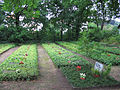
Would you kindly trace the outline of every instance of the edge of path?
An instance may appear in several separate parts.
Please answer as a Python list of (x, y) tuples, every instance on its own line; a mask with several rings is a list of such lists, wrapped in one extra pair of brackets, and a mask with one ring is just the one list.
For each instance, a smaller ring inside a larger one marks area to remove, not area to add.
[(15, 46), (17, 47), (11, 48), (5, 51), (1, 54), (0, 55), (0, 65), (3, 61), (4, 63), (4, 60), (8, 58), (11, 54), (19, 48), (19, 46)]

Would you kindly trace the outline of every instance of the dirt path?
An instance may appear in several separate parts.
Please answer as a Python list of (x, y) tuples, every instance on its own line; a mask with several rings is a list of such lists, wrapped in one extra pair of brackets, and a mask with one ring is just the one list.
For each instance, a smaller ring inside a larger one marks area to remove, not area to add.
[[(120, 81), (120, 66), (112, 66), (111, 71), (109, 75), (115, 79), (115, 80)], [(92, 64), (95, 64), (96, 61), (85, 56), (79, 54), (73, 51), (68, 49), (61, 45), (57, 44), (58, 45), (67, 50), (83, 58), (88, 61)]]
[(38, 46), (38, 55), (39, 59), (38, 60), (39, 66), (39, 70), (40, 74), (37, 80), (29, 81), (17, 81), (19, 82), (13, 81), (1, 82), (0, 85), (0, 90), (72, 90), (72, 87), (71, 86), (63, 75), (59, 69), (55, 68), (50, 58), (44, 49), (39, 45)]
[(10, 55), (16, 50), (20, 47), (15, 47), (13, 48), (12, 48), (5, 52), (1, 54), (0, 55), (0, 64)]
[(110, 76), (112, 76), (115, 80), (120, 81), (120, 66), (112, 66), (110, 74)]

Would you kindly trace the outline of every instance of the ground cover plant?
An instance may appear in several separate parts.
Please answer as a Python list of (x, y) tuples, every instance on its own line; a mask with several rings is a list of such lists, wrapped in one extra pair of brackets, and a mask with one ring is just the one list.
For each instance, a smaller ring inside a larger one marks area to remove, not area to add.
[(74, 87), (79, 87), (83, 88), (90, 87), (97, 87), (106, 86), (117, 85), (120, 83), (116, 81), (110, 77), (109, 76), (105, 77), (101, 75), (101, 76), (93, 74), (91, 70), (91, 66), (89, 65), (85, 66), (87, 65), (81, 65), (81, 70), (77, 71), (78, 70), (74, 70), (77, 68), (73, 66), (61, 67), (61, 70), (65, 76), (66, 76), (68, 80), (72, 85)]
[(75, 87), (79, 87), (83, 88), (88, 87), (92, 87), (103, 86), (116, 85), (120, 83), (116, 81), (115, 80), (108, 76), (109, 72), (110, 71), (106, 71), (110, 69), (108, 68), (104, 70), (107, 70), (102, 72), (104, 73), (98, 75), (97, 73), (94, 73), (92, 69), (94, 66), (92, 65), (84, 59), (78, 56), (78, 57), (74, 54), (69, 51), (68, 51), (61, 47), (53, 43), (49, 44), (42, 44), (42, 45), (48, 53), (52, 60), (56, 66), (60, 66), (59, 67), (65, 76), (74, 88)]
[[(79, 53), (83, 55), (85, 55), (87, 54), (79, 49), (77, 48), (81, 48), (80, 47), (77, 42), (72, 43), (70, 42), (59, 42), (57, 41), (56, 43), (63, 46), (68, 49), (75, 51), (77, 53)], [(76, 43), (76, 44), (75, 45), (75, 43)]]
[(98, 47), (98, 50), (100, 50), (111, 53), (118, 55), (120, 55), (120, 48), (117, 48), (105, 46), (100, 45), (102, 46)]
[[(112, 63), (112, 65), (120, 65), (120, 56), (115, 54), (114, 54), (115, 51), (117, 53), (118, 52), (119, 54), (119, 49), (115, 48), (117, 49), (114, 48), (106, 47), (106, 49), (105, 48), (103, 49), (103, 46), (100, 45), (93, 48), (89, 53), (89, 55), (87, 55), (87, 54), (84, 50), (83, 52), (80, 45), (79, 47), (79, 43), (71, 42), (56, 42), (59, 44), (67, 48), (68, 49), (72, 50), (73, 51), (82, 55), (84, 55), (89, 57), (95, 60), (103, 63), (108, 65), (108, 64)], [(113, 53), (107, 52), (103, 51), (105, 50), (106, 50), (110, 49), (114, 51), (110, 51), (113, 52)], [(80, 47), (80, 51), (79, 49)], [(102, 50), (100, 50), (101, 48)]]
[(16, 46), (15, 44), (0, 44), (0, 54), (7, 50)]
[(34, 44), (30, 45), (23, 45), (19, 48), (11, 55), (1, 64), (0, 65), (0, 81), (5, 80), (29, 80), (35, 78), (38, 74), (38, 65), (37, 61), (38, 62), (36, 46), (37, 45)]
[(57, 45), (53, 43), (51, 44), (42, 44), (42, 45), (46, 50), (52, 59), (52, 60), (56, 66), (60, 67), (61, 66), (70, 65), (74, 63), (74, 64), (83, 63), (83, 64), (86, 63), (86, 64), (89, 62), (84, 59), (72, 53)]

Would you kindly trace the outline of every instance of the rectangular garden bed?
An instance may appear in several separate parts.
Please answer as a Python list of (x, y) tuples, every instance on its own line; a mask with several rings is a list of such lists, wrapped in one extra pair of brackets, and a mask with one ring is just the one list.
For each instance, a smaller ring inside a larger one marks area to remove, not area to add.
[[(74, 88), (81, 88), (98, 87), (119, 85), (120, 83), (120, 82), (117, 81), (107, 75), (105, 77), (105, 73), (98, 75), (94, 74), (92, 70), (92, 69), (94, 66), (95, 65), (91, 65), (89, 62), (82, 58), (72, 53), (57, 45), (52, 43), (53, 44), (44, 44), (42, 45), (46, 50), (54, 63), (54, 64), (60, 68), (62, 72), (70, 83)], [(85, 75), (85, 77), (81, 77), (81, 73), (83, 75)]]
[(7, 80), (7, 81), (10, 80), (30, 80), (34, 78), (36, 78), (36, 77), (38, 74), (38, 61), (37, 52), (36, 45), (34, 44), (30, 45), (23, 45), (19, 48), (11, 55), (1, 64), (0, 65), (0, 81)]
[[(95, 60), (105, 64), (107, 65), (111, 63), (113, 64), (111, 65), (120, 65), (120, 55), (112, 54), (115, 52), (116, 54), (118, 52), (119, 54), (119, 50), (117, 49), (118, 50), (111, 48), (111, 51), (112, 49), (115, 50), (110, 52), (114, 52), (113, 53), (107, 52), (103, 50), (107, 50), (111, 47), (106, 47), (106, 49), (99, 50), (100, 48), (104, 48), (102, 46), (100, 47), (98, 47), (92, 50), (94, 51), (90, 52), (89, 51), (89, 56), (86, 57), (89, 57)], [(80, 50), (79, 49), (80, 46), (76, 43), (74, 42), (75, 43), (65, 42), (56, 42), (59, 44), (65, 47), (66, 48), (71, 50), (82, 55), (86, 56), (87, 55), (84, 51)]]

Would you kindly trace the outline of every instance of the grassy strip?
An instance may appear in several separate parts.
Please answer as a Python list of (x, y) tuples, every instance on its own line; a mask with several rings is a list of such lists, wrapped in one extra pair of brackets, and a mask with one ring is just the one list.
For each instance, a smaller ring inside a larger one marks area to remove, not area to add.
[(37, 63), (38, 61), (36, 45), (34, 44), (32, 45), (24, 45), (22, 46), (11, 55), (1, 64), (0, 65), (0, 81), (5, 80), (29, 80), (35, 78), (38, 74), (38, 63)]
[[(89, 53), (89, 57), (95, 60), (103, 63), (108, 65), (108, 64), (112, 63), (112, 65), (120, 65), (120, 56), (110, 53), (102, 51), (101, 51), (94, 49), (94, 51)], [(82, 51), (78, 50), (79, 46), (77, 44), (66, 42), (58, 42), (59, 44), (66, 47), (66, 48), (71, 50), (82, 55), (86, 55), (86, 53)], [(99, 46), (98, 48), (100, 48)], [(67, 46), (66, 44), (67, 43)], [(75, 47), (75, 45), (76, 45), (76, 46)], [(82, 52), (83, 52), (83, 53), (82, 54)]]
[(72, 53), (57, 45), (52, 43), (53, 44), (47, 45), (49, 44), (42, 44), (42, 45), (46, 50), (50, 56), (53, 61), (55, 65), (59, 67), (59, 66), (63, 66), (70, 65), (74, 63), (76, 65), (80, 64), (78, 63), (85, 64), (89, 64), (89, 62), (82, 58), (77, 55), (76, 55)]
[(16, 46), (15, 44), (0, 44), (0, 54), (7, 50)]

